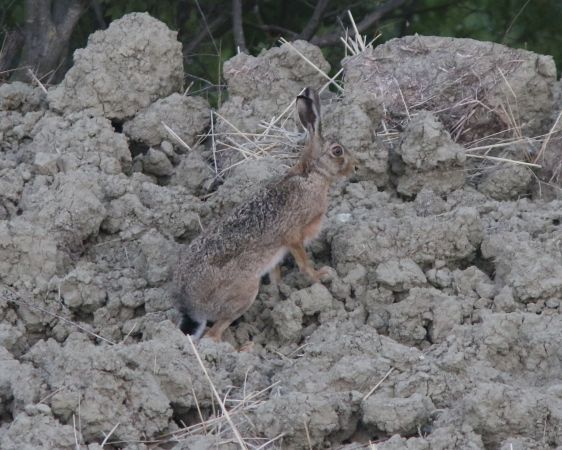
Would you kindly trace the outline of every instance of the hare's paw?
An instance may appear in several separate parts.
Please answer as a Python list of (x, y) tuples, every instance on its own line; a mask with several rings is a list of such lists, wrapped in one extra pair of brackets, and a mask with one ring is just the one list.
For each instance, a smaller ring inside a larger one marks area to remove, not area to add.
[(333, 278), (335, 274), (335, 270), (332, 268), (328, 266), (324, 266), (318, 270), (314, 270), (311, 276), (312, 279), (316, 282), (318, 282), (322, 280), (327, 281), (333, 279)]
[(253, 351), (255, 345), (253, 341), (248, 341), (239, 348), (238, 352), (252, 352), (252, 349)]

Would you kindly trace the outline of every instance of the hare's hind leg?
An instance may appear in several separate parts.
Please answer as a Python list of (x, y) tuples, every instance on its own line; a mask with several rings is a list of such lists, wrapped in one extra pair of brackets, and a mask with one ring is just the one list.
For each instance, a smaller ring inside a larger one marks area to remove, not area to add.
[(222, 339), (222, 335), (234, 319), (233, 320), (227, 319), (222, 319), (216, 321), (210, 329), (205, 333), (204, 337), (209, 338), (216, 342), (220, 342)]
[(228, 290), (224, 292), (223, 298), (218, 299), (223, 306), (217, 319), (211, 328), (206, 332), (204, 336), (212, 339), (216, 342), (220, 342), (223, 334), (230, 324), (244, 313), (253, 303), (258, 293), (260, 280), (259, 278), (249, 280), (244, 278), (228, 286)]

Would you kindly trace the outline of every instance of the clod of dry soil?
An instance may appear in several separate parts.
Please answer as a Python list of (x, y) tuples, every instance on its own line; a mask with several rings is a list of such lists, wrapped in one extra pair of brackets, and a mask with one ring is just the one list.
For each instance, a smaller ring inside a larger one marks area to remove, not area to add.
[[(269, 156), (253, 150), (248, 156), (199, 138), (212, 124), (207, 100), (182, 94), (182, 49), (173, 31), (146, 14), (130, 14), (91, 36), (86, 48), (74, 53), (74, 68), (45, 95), (37, 88), (17, 82), (0, 87), (0, 449), (76, 448), (183, 449), (239, 448), (238, 441), (214, 397), (211, 380), (246, 446), (295, 449), (324, 448), (359, 449), (376, 440), (378, 449), (562, 449), (562, 234), (558, 179), (562, 147), (556, 133), (546, 143), (535, 137), (550, 132), (560, 108), (560, 87), (552, 57), (471, 40), (415, 36), (392, 41), (344, 60), (343, 94), (323, 96), (325, 130), (355, 152), (360, 163), (353, 179), (335, 186), (323, 234), (310, 248), (316, 264), (334, 267), (329, 279), (313, 285), (287, 260), (280, 285), (264, 284), (253, 307), (228, 331), (225, 344), (202, 341), (194, 348), (177, 328), (167, 286), (177, 252), (211, 222), (263, 184), (283, 173), (302, 140), (291, 113), (283, 131), (273, 119), (281, 114), (305, 85), (320, 87), (325, 79), (286, 44), (256, 56), (238, 55), (223, 65), (229, 95), (213, 119), (217, 140), (259, 150), (259, 139), (234, 132), (263, 133), (262, 119), (287, 136), (287, 148), (280, 144)], [(319, 49), (303, 41), (293, 45), (325, 72), (330, 68)], [(542, 169), (472, 157), (483, 154), (544, 165)], [(255, 344), (249, 353), (232, 350), (250, 340)], [(503, 131), (515, 124), (525, 140)], [(164, 124), (176, 132), (190, 150), (170, 135)], [(200, 369), (199, 355), (210, 378)]]

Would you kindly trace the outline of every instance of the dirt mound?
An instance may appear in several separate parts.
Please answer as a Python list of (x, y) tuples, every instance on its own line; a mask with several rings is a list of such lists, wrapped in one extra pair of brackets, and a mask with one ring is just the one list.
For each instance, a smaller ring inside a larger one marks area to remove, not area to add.
[(455, 137), (465, 143), (505, 129), (506, 125), (520, 127), (525, 135), (531, 136), (543, 130), (552, 118), (557, 100), (554, 89), (556, 82), (556, 69), (552, 57), (507, 47), (493, 43), (473, 40), (424, 36), (409, 36), (399, 39), (395, 39), (344, 61), (347, 83), (353, 86), (352, 91), (374, 93), (383, 103), (391, 119), (400, 120), (421, 109), (438, 111), (439, 119)]
[[(263, 283), (254, 306), (224, 334), (226, 341), (218, 345), (203, 338), (194, 348), (179, 329), (167, 286), (178, 252), (204, 228), (259, 187), (284, 173), (305, 137), (292, 119), (291, 101), (307, 83), (319, 88), (325, 79), (286, 44), (256, 57), (240, 54), (224, 65), (230, 96), (212, 119), (216, 140), (232, 144), (230, 151), (200, 137), (211, 125), (209, 106), (203, 99), (181, 95), (181, 51), (172, 31), (146, 14), (131, 14), (91, 37), (63, 82), (47, 93), (21, 83), (0, 86), (0, 419), (0, 448), (176, 449), (246, 448), (368, 448), (370, 440), (385, 450), (464, 448), (553, 448), (562, 447), (562, 337), (561, 202), (529, 195), (536, 168), (513, 161), (486, 160), (485, 168), (470, 161), (476, 150), (466, 142), (506, 126), (500, 110), (517, 96), (520, 132), (541, 134), (556, 129), (556, 80), (551, 58), (493, 44), (444, 38), (406, 37), (346, 59), (343, 93), (323, 95), (324, 131), (357, 153), (359, 168), (351, 181), (336, 185), (321, 237), (309, 247), (316, 265), (334, 268), (322, 283), (312, 284), (287, 258), (279, 285)], [(544, 145), (540, 161), (554, 160), (560, 142), (555, 132), (533, 143)], [(293, 46), (326, 72), (329, 68), (318, 48), (296, 41)], [(264, 131), (259, 121), (281, 118)], [(233, 349), (253, 341), (248, 353)], [(512, 139), (504, 147), (521, 146)]]
[(107, 30), (94, 32), (89, 38), (87, 47), (74, 52), (74, 64), (58, 87), (50, 91), (49, 96), (50, 106), (55, 110), (61, 112), (92, 110), (110, 119), (122, 120), (133, 116), (140, 110), (158, 99), (180, 90), (183, 80), (181, 45), (176, 39), (176, 33), (171, 31), (161, 22), (144, 13), (133, 13), (111, 23)]

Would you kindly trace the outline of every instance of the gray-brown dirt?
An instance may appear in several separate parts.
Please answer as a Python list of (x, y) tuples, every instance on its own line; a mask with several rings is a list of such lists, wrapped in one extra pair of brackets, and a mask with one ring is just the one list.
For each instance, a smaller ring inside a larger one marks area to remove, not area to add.
[[(333, 448), (356, 450), (376, 441), (378, 449), (562, 449), (562, 201), (558, 199), (561, 143), (556, 133), (542, 146), (559, 113), (560, 87), (551, 57), (470, 40), (416, 36), (395, 40), (345, 60), (343, 94), (323, 94), (324, 130), (358, 154), (358, 168), (352, 179), (335, 186), (322, 235), (308, 248), (316, 265), (333, 267), (328, 279), (312, 285), (287, 257), (279, 285), (264, 283), (253, 307), (226, 333), (226, 343), (216, 344), (205, 339), (196, 344), (197, 354), (176, 325), (178, 318), (168, 294), (168, 280), (178, 252), (205, 227), (264, 184), (285, 172), (292, 154), (245, 158), (224, 149), (215, 161), (210, 140), (200, 138), (210, 127), (211, 113), (205, 99), (183, 95), (181, 49), (174, 33), (146, 14), (130, 14), (91, 36), (86, 48), (75, 52), (75, 63), (63, 82), (44, 95), (39, 88), (19, 83), (0, 85), (0, 449), (234, 449), (240, 446), (211, 389), (211, 381), (247, 448)], [(226, 120), (246, 133), (261, 133), (260, 122), (279, 115), (306, 84), (319, 88), (325, 80), (286, 44), (257, 56), (239, 55), (224, 64), (229, 99), (220, 106), (216, 132), (232, 131)], [(324, 71), (330, 70), (319, 49), (303, 41), (293, 44)], [(545, 166), (541, 169), (508, 162), (470, 159), (487, 154)], [(507, 132), (487, 138), (516, 124), (525, 141)], [(293, 133), (299, 132), (291, 114), (284, 126)], [(175, 131), (191, 150), (171, 136), (162, 122)], [(234, 350), (250, 340), (254, 347), (246, 353)], [(218, 180), (217, 170), (238, 162)], [(209, 373), (208, 379), (198, 363), (198, 355)]]

